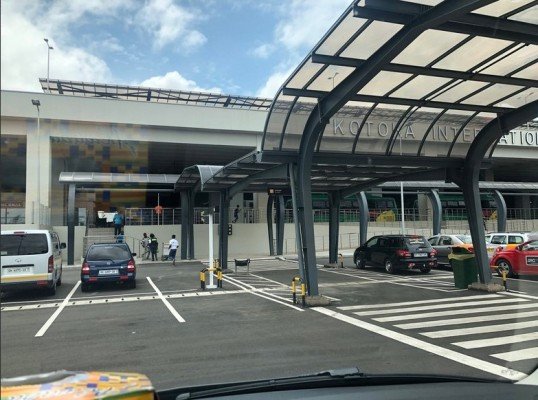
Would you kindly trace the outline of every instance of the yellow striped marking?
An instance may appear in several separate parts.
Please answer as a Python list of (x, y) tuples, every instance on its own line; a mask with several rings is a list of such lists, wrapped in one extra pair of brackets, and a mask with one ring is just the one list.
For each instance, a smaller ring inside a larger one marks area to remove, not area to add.
[(31, 275), (12, 276), (8, 277), (2, 277), (0, 281), (1, 283), (16, 282), (24, 282), (33, 281), (44, 280), (48, 280), (48, 274), (35, 274)]

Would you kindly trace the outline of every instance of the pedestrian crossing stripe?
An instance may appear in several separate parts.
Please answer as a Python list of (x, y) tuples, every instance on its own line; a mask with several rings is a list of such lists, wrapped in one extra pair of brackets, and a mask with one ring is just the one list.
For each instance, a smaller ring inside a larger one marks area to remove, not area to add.
[(505, 314), (492, 314), (481, 316), (462, 318), (455, 318), (442, 320), (424, 321), (415, 323), (399, 324), (394, 326), (401, 329), (413, 329), (433, 327), (439, 326), (456, 325), (480, 322), (493, 322), (508, 319), (520, 319), (530, 317), (538, 316), (538, 311), (530, 311), (526, 312), (513, 312)]
[(505, 336), (486, 339), (478, 339), (452, 343), (453, 345), (467, 349), (475, 349), (487, 347), (491, 347), (509, 344), (522, 343), (527, 341), (538, 340), (538, 332), (531, 332), (529, 333), (521, 333), (523, 334)]
[[(538, 308), (538, 303), (519, 304), (514, 304), (499, 306), (480, 307), (462, 310), (457, 310), (457, 314), (460, 315), (484, 313), (484, 312), (493, 313), (500, 311), (505, 311), (512, 310), (516, 311), (524, 309), (534, 308)], [(393, 316), (377, 318), (373, 318), (376, 322), (388, 322), (419, 319), (443, 316), (451, 316), (455, 314), (455, 310), (449, 310), (445, 311), (441, 311), (422, 313)]]
[[(398, 313), (420, 311), (436, 309), (453, 308), (460, 308), (469, 306), (480, 305), (486, 305), (504, 303), (504, 304), (509, 303), (528, 302), (529, 300), (521, 298), (503, 298), (499, 299), (470, 301), (462, 303), (452, 304), (444, 304), (426, 305), (414, 307), (402, 308), (395, 308), (380, 310), (363, 311), (355, 312), (356, 315), (363, 316), (385, 314), (394, 314)], [(423, 304), (427, 302), (426, 300)]]
[(343, 306), (337, 308), (343, 310), (367, 309), (372, 308), (381, 308), (395, 306), (422, 305), (426, 302), (429, 304), (449, 302), (465, 301), (489, 298), (500, 298), (501, 296), (494, 294), (490, 294), (486, 295), (467, 296), (457, 297), (453, 297), (447, 298), (426, 300), (412, 301), (392, 303), (376, 304), (368, 305), (363, 305)]
[(532, 347), (534, 348), (529, 348), (501, 353), (496, 354), (492, 354), (491, 356), (497, 358), (510, 362), (520, 361), (524, 360), (533, 359), (538, 359), (538, 347)]
[(446, 330), (426, 332), (420, 332), (421, 335), (431, 338), (442, 338), (469, 335), (483, 333), (489, 333), (507, 331), (527, 328), (538, 327), (538, 320), (534, 320), (532, 321), (525, 321), (513, 323), (489, 325), (467, 328), (462, 328)]

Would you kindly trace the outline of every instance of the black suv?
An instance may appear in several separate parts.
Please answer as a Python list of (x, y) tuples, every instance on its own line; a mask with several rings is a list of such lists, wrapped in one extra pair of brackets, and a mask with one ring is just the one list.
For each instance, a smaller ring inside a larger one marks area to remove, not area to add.
[(388, 273), (393, 273), (398, 269), (420, 269), (421, 272), (427, 273), (437, 265), (436, 252), (424, 236), (408, 235), (383, 235), (381, 236), (374, 236), (363, 245), (356, 249), (354, 253), (354, 262), (357, 268), (363, 269), (366, 265), (379, 266), (383, 266)]

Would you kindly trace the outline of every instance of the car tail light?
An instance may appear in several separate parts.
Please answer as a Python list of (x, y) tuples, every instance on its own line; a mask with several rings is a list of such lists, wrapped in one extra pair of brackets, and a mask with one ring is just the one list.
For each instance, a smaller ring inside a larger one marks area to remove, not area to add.
[(474, 248), (472, 247), (468, 247), (468, 251), (471, 253), (474, 253)]
[(82, 266), (82, 274), (89, 275), (90, 271), (90, 268), (88, 263), (86, 262), (84, 262)]
[(130, 272), (134, 272), (135, 270), (135, 263), (133, 259), (132, 259), (130, 260), (129, 261), (127, 267), (127, 271)]
[(437, 254), (438, 253), (436, 249), (432, 249), (432, 250), (429, 254), (430, 257), (435, 257)]
[(398, 257), (409, 258), (411, 257), (411, 253), (407, 250), (403, 249), (400, 249), (396, 251), (396, 253)]
[(53, 273), (54, 271), (54, 257), (52, 256), (50, 256), (48, 260), (48, 273)]

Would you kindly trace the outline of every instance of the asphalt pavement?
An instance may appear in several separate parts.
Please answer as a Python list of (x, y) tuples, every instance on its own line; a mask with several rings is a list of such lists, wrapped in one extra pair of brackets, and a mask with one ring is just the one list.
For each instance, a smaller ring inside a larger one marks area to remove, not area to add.
[[(200, 262), (152, 263), (137, 266), (137, 289), (128, 289), (118, 284), (101, 285), (84, 294), (80, 291), (78, 269), (65, 269), (62, 285), (51, 298), (35, 291), (3, 296), (1, 306), (1, 377), (9, 377), (58, 370), (96, 370), (141, 372), (147, 375), (158, 389), (201, 384), (287, 376), (355, 366), (367, 373), (432, 373), (498, 379), (520, 379), (538, 366), (538, 281), (527, 279), (508, 280), (510, 292), (495, 294), (456, 289), (450, 270), (435, 270), (428, 274), (411, 271), (390, 275), (379, 269), (356, 270), (347, 256), (343, 268), (318, 268), (319, 292), (333, 300), (329, 307), (304, 308), (291, 302), (291, 279), (298, 273), (296, 261), (271, 259), (252, 261), (249, 272), (243, 267), (224, 275), (223, 289), (200, 290), (199, 271), (206, 266)], [(317, 259), (321, 266), (327, 260)]]

